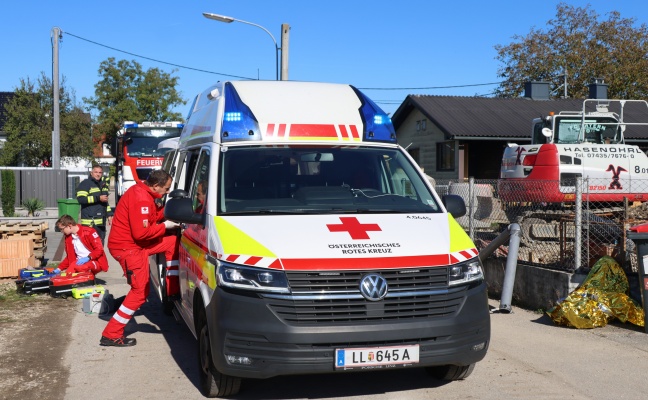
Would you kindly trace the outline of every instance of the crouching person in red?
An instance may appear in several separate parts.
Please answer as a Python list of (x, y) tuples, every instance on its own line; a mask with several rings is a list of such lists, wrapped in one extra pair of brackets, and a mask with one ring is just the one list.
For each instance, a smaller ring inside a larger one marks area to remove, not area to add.
[(64, 271), (69, 274), (77, 272), (84, 272), (89, 271), (96, 275), (99, 272), (108, 270), (108, 263), (100, 236), (94, 228), (78, 225), (71, 215), (63, 215), (57, 220), (56, 224), (59, 229), (65, 236), (65, 246), (66, 256), (62, 261), (54, 272), (57, 273)]
[(102, 334), (99, 345), (124, 347), (136, 345), (136, 339), (124, 337), (124, 328), (135, 313), (145, 301), (149, 291), (149, 255), (164, 252), (168, 266), (178, 265), (178, 239), (175, 229), (179, 225), (171, 221), (164, 221), (163, 208), (156, 203), (169, 190), (172, 181), (170, 175), (162, 170), (153, 170), (147, 179), (128, 189), (121, 198), (115, 211), (108, 239), (108, 248), (111, 254), (120, 264), (131, 288), (120, 307), (109, 321)]

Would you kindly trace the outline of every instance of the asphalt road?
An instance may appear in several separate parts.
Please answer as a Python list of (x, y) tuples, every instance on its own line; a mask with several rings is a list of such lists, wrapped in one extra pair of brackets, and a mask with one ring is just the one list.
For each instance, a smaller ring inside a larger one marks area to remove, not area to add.
[[(642, 328), (627, 324), (613, 324), (593, 330), (579, 330), (555, 326), (546, 315), (515, 308), (512, 314), (492, 314), (492, 340), (486, 357), (467, 380), (447, 383), (431, 379), (420, 369), (290, 377), (244, 381), (239, 399), (428, 399), (432, 398), (447, 399), (648, 399), (648, 336)], [(98, 345), (106, 321), (95, 314), (74, 313), (69, 344), (60, 366), (70, 370), (64, 399), (187, 399), (202, 398), (197, 386), (196, 341), (185, 324), (163, 314), (157, 297), (152, 293), (146, 303), (127, 326), (126, 334), (138, 339), (138, 345), (130, 348), (109, 348)], [(110, 257), (110, 271), (97, 276), (115, 297), (127, 294), (128, 287), (117, 262)], [(491, 306), (496, 309), (500, 302), (491, 299)], [(77, 299), (78, 309), (82, 310), (82, 301)]]

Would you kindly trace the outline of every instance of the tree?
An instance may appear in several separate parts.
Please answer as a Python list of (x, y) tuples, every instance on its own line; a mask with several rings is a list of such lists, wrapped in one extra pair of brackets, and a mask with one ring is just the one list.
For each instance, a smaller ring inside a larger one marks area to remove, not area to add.
[[(7, 133), (7, 140), (0, 155), (0, 165), (14, 165), (37, 166), (44, 164), (51, 164), (53, 117), (53, 86), (50, 78), (42, 72), (36, 84), (28, 78), (20, 80), (20, 84), (11, 100), (6, 104), (7, 118), (4, 129)], [(91, 141), (91, 118), (76, 101), (74, 90), (68, 90), (65, 85), (65, 77), (62, 77), (59, 89), (60, 143), (60, 153), (61, 157), (84, 158), (89, 158), (92, 154), (93, 145)]]
[(504, 79), (496, 91), (499, 97), (518, 97), (523, 91), (525, 81), (550, 81), (551, 92), (556, 96), (564, 95), (564, 71), (567, 71), (567, 96), (571, 98), (588, 98), (588, 86), (596, 78), (603, 78), (608, 87), (608, 98), (631, 99), (648, 99), (648, 45), (648, 29), (645, 24), (635, 27), (635, 18), (621, 18), (620, 13), (615, 11), (608, 14), (607, 20), (600, 20), (600, 16), (590, 9), (589, 5), (583, 8), (561, 3), (557, 5), (556, 18), (548, 21), (546, 31), (533, 28), (526, 36), (514, 35), (514, 42), (506, 46), (498, 45), (494, 47), (498, 53), (497, 59), (504, 64), (498, 71), (498, 76)]
[(0, 170), (0, 174), (1, 186), (2, 192), (0, 196), (3, 213), (3, 217), (13, 217), (15, 214), (15, 205), (16, 187), (15, 176), (14, 171), (10, 170)]
[(170, 111), (174, 106), (187, 104), (175, 87), (179, 78), (155, 68), (143, 71), (142, 66), (135, 61), (120, 60), (116, 62), (112, 57), (100, 63), (99, 74), (102, 78), (95, 86), (95, 97), (82, 99), (93, 109), (98, 111), (97, 123), (94, 130), (99, 134), (103, 135), (109, 144), (112, 140), (124, 121), (165, 121), (182, 120), (180, 113)]

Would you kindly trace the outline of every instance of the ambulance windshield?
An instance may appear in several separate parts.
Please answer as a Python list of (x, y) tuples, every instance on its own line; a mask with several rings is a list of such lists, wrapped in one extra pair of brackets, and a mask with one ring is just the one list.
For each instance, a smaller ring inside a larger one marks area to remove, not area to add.
[(401, 150), (394, 148), (354, 147), (294, 146), (279, 147), (263, 146), (239, 147), (232, 146), (221, 154), (219, 170), (221, 185), (219, 189), (219, 215), (234, 214), (279, 213), (295, 214), (300, 213), (428, 213), (441, 212), (441, 208), (413, 165)]

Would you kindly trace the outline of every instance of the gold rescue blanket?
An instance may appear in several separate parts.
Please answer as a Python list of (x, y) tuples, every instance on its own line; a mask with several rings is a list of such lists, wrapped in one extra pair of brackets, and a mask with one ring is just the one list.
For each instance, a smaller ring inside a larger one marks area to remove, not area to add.
[(589, 328), (602, 327), (615, 318), (623, 322), (627, 322), (644, 327), (644, 317), (643, 308), (627, 295), (629, 291), (629, 284), (625, 273), (619, 264), (611, 257), (605, 256), (597, 261), (582, 284), (555, 307), (546, 312), (557, 325), (564, 325), (577, 328)]

